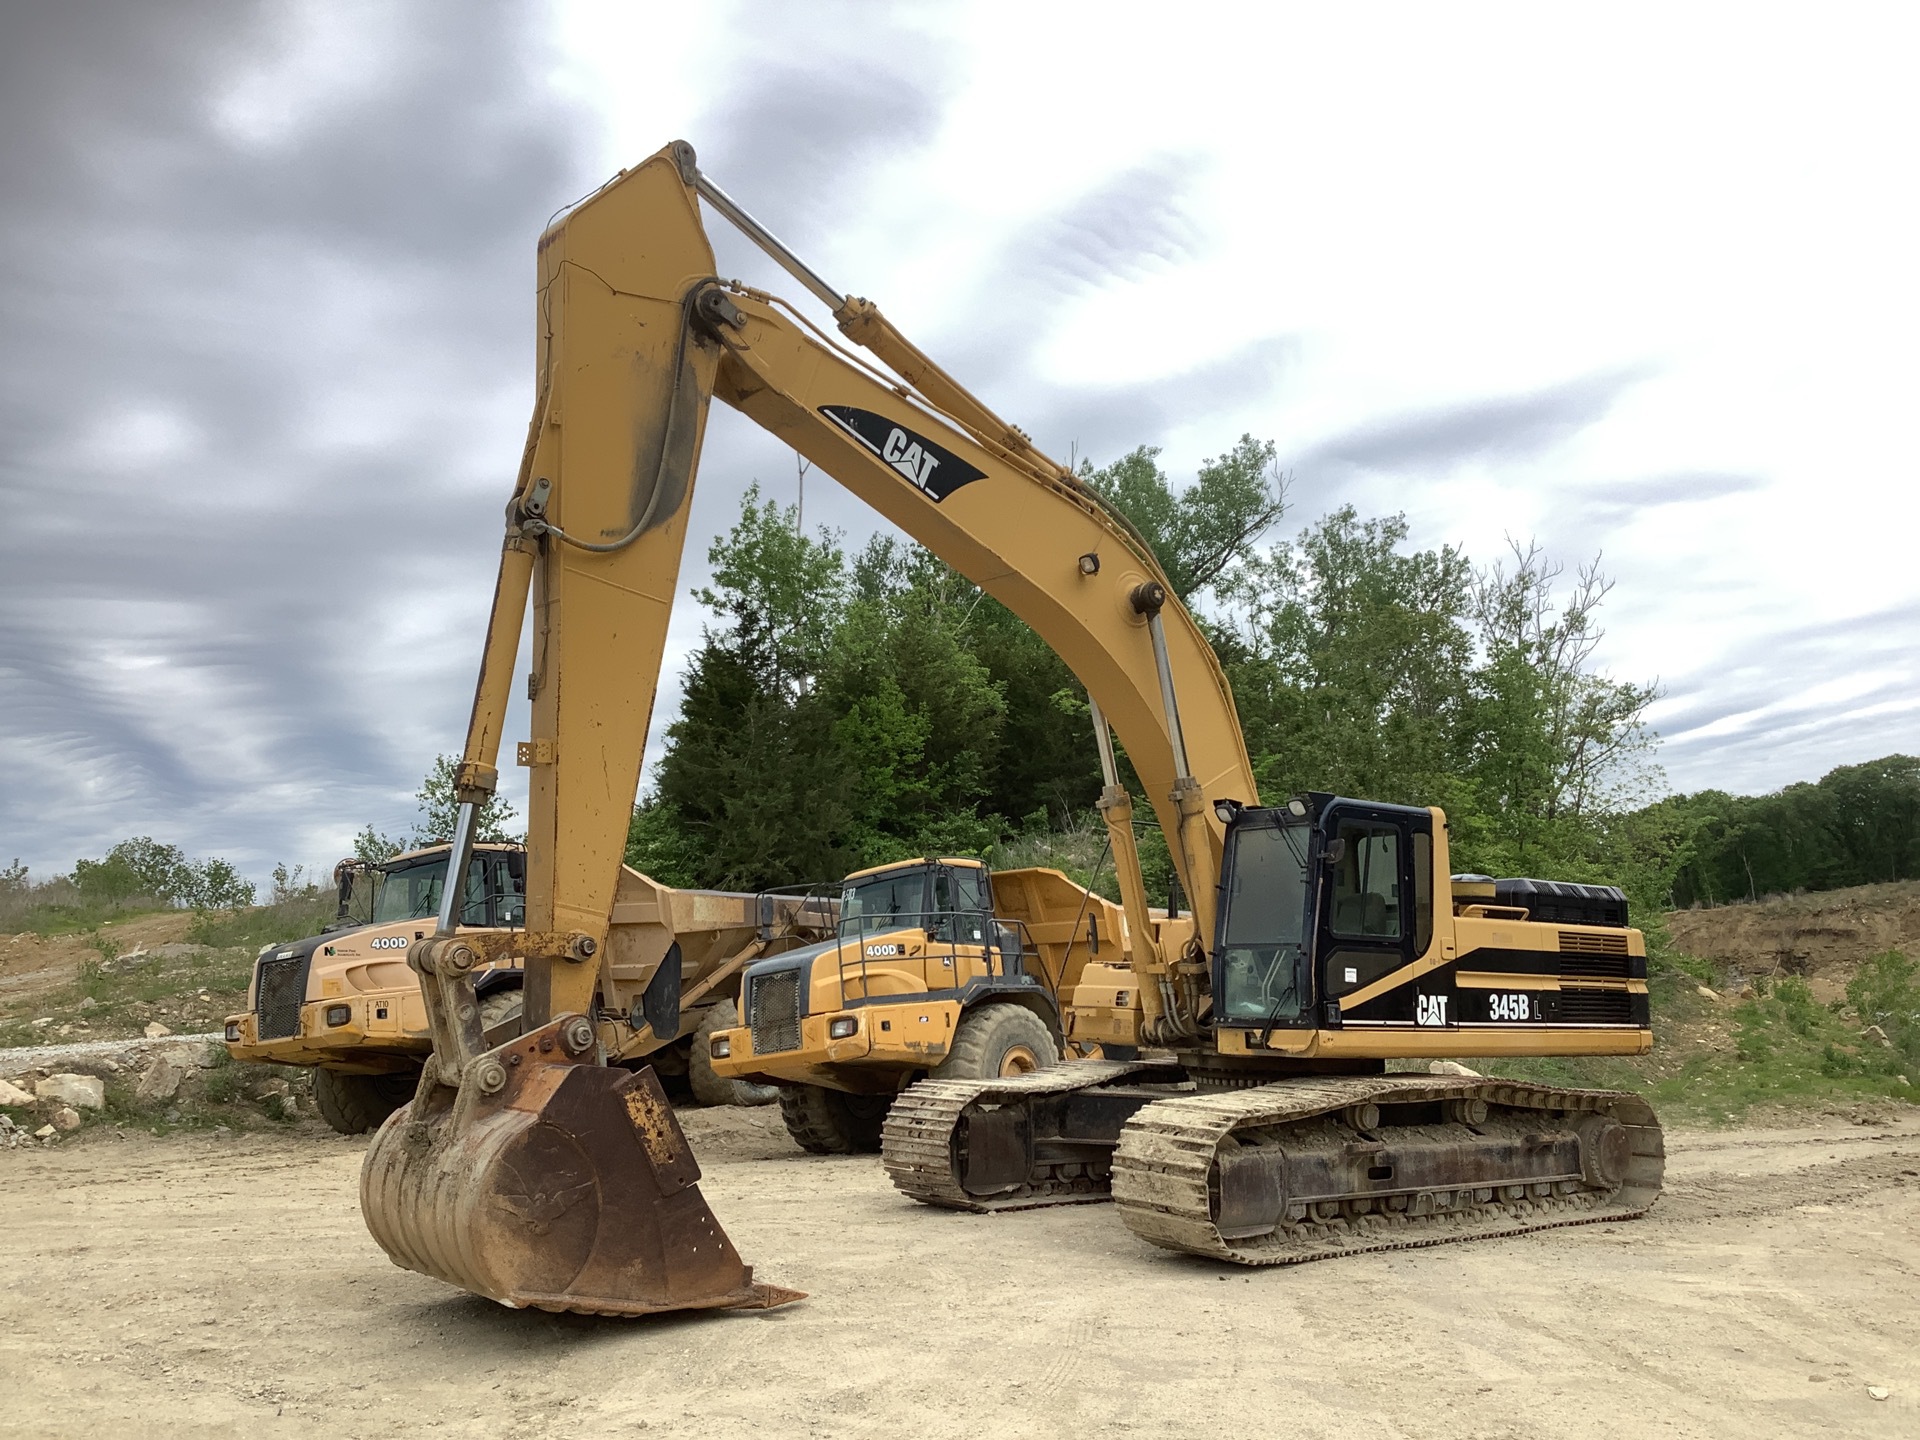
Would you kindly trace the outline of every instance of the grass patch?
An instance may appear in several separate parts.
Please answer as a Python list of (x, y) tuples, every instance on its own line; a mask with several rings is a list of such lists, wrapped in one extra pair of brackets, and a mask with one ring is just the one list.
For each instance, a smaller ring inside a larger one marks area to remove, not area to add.
[(335, 917), (337, 900), (333, 893), (294, 897), (268, 905), (231, 912), (220, 911), (195, 913), (187, 934), (192, 942), (218, 948), (243, 947), (252, 955), (266, 945), (304, 938), (321, 932)]
[(9, 907), (0, 913), (0, 932), (11, 933), (29, 932), (45, 938), (97, 931), (100, 926), (149, 914), (169, 912), (174, 907), (150, 898), (140, 897), (115, 901), (85, 901), (76, 896), (71, 899)]
[(1487, 1074), (1548, 1084), (1625, 1090), (1644, 1095), (1666, 1119), (1713, 1126), (1738, 1122), (1756, 1108), (1806, 1108), (1892, 1099), (1920, 1104), (1920, 972), (1920, 965), (1891, 951), (1865, 966), (1844, 1000), (1820, 1005), (1803, 979), (1755, 982), (1751, 996), (1731, 1008), (1698, 994), (1697, 986), (1715, 982), (1713, 967), (1690, 957), (1666, 956), (1649, 980), (1656, 1040), (1653, 1054), (1643, 1057), (1587, 1057), (1491, 1058), (1470, 1063)]

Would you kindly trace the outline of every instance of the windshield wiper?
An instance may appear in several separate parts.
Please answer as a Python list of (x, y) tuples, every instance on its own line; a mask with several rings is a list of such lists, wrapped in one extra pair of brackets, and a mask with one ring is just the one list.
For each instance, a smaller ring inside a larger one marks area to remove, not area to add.
[(1291, 973), (1286, 989), (1277, 997), (1267, 1015), (1258, 1042), (1262, 1050), (1268, 1047), (1273, 1031), (1277, 1028), (1283, 1012), (1291, 1002), (1297, 1012), (1299, 1005), (1299, 987), (1298, 962), (1300, 946), (1280, 946), (1275, 964), (1286, 963)]
[(1300, 846), (1295, 833), (1296, 827), (1288, 825), (1279, 826), (1281, 834), (1294, 858), (1304, 872), (1307, 867), (1307, 856)]

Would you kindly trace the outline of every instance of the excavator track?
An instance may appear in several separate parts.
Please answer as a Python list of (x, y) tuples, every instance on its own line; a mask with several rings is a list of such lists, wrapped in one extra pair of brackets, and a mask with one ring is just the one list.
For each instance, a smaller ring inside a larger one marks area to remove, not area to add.
[[(1113, 1197), (1130, 1229), (1157, 1246), (1247, 1265), (1277, 1265), (1632, 1218), (1643, 1214), (1659, 1194), (1664, 1166), (1663, 1135), (1651, 1108), (1637, 1097), (1613, 1092), (1558, 1089), (1479, 1079), (1387, 1076), (1286, 1081), (1237, 1091), (1176, 1096), (1145, 1106), (1127, 1123), (1113, 1158)], [(1316, 1200), (1290, 1182), (1313, 1175), (1315, 1164), (1377, 1160), (1381, 1171), (1425, 1145), (1429, 1154), (1461, 1153), (1490, 1136), (1539, 1147), (1547, 1130), (1563, 1134), (1583, 1126), (1613, 1149), (1602, 1175), (1509, 1183), (1474, 1181)], [(1257, 1235), (1258, 1221), (1223, 1235), (1223, 1173), (1250, 1151), (1274, 1178), (1275, 1224)], [(1393, 1106), (1415, 1117), (1437, 1104), (1453, 1118), (1437, 1123), (1394, 1124)], [(1483, 1116), (1478, 1126), (1459, 1119)]]
[(1101, 1203), (1110, 1199), (1110, 1166), (1103, 1161), (1041, 1161), (1029, 1172), (1026, 1182), (989, 1196), (970, 1193), (961, 1186), (955, 1156), (956, 1138), (969, 1107), (1019, 1103), (1125, 1083), (1177, 1082), (1182, 1072), (1170, 1062), (1086, 1060), (1017, 1076), (970, 1080), (924, 1080), (912, 1086), (895, 1100), (882, 1128), (882, 1164), (896, 1188), (915, 1200), (937, 1207), (983, 1213), (1065, 1204)]

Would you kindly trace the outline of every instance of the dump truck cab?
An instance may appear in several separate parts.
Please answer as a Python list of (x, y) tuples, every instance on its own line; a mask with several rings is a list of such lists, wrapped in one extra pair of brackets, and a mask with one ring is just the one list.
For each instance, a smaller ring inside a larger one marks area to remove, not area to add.
[[(407, 947), (432, 929), (444, 894), (450, 847), (444, 844), (408, 851), (380, 861), (343, 860), (334, 870), (339, 899), (335, 917), (316, 935), (264, 946), (255, 958), (246, 1011), (226, 1017), (223, 1039), (235, 1060), (314, 1067), (315, 1103), (329, 1124), (347, 1134), (372, 1127), (411, 1095), (422, 1060), (432, 1050), (427, 1015), (416, 977), (406, 964)], [(457, 913), (461, 931), (511, 930), (525, 924), (525, 851), (519, 844), (478, 844), (473, 848)], [(505, 1038), (518, 1030), (523, 968), (517, 956), (491, 961), (476, 972), (475, 982), (484, 1028)]]
[[(431, 1045), (417, 980), (406, 964), (407, 946), (432, 929), (446, 883), (449, 847), (441, 845), (406, 852), (378, 862), (344, 861), (335, 869), (340, 904), (334, 920), (317, 935), (262, 947), (255, 960), (246, 1012), (227, 1017), (224, 1037), (231, 1054), (242, 1061), (329, 1066), (349, 1074), (413, 1073)], [(525, 850), (517, 845), (483, 844), (474, 846), (459, 911), (461, 929), (512, 929), (525, 923)], [(475, 980), (481, 998), (519, 989), (522, 977), (517, 963), (505, 961), (486, 966)]]

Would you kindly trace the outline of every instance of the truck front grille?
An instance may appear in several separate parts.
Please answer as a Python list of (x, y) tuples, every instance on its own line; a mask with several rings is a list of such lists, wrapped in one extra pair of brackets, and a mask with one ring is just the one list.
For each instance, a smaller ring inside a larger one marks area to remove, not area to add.
[(310, 956), (296, 956), (284, 959), (270, 958), (256, 963), (256, 1018), (258, 1039), (265, 1040), (293, 1037), (300, 1032), (300, 1011), (305, 998)]
[(750, 977), (747, 999), (749, 1022), (755, 1055), (764, 1055), (798, 1048), (801, 1038), (800, 984), (801, 970), (786, 969)]

